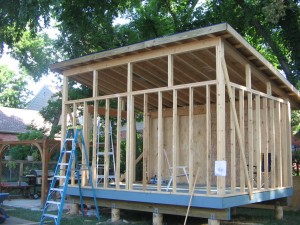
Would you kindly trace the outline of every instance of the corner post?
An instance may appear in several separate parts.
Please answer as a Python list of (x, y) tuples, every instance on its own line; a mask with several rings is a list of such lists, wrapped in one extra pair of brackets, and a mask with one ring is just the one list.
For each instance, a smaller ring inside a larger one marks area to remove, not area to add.
[[(222, 59), (224, 56), (224, 43), (222, 39), (220, 37), (218, 45), (216, 45), (216, 76), (217, 86), (216, 84), (217, 92), (216, 101), (217, 105), (216, 109), (217, 125), (217, 160), (220, 161), (224, 161), (226, 160), (225, 155), (225, 145), (226, 147), (225, 138), (225, 112), (226, 114), (225, 105), (225, 81), (222, 69)], [(225, 193), (225, 177), (223, 177), (219, 176), (218, 178), (217, 176), (217, 191), (218, 195), (224, 195)]]

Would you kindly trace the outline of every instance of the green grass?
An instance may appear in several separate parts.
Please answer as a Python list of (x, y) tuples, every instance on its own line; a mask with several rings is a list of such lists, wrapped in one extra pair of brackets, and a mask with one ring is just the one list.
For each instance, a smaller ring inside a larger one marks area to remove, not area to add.
[[(236, 210), (237, 214), (231, 218), (233, 222), (256, 223), (267, 225), (300, 225), (300, 212), (286, 211), (284, 213), (284, 219), (281, 221), (276, 221), (274, 217), (274, 211), (269, 209), (262, 209), (240, 208)], [(121, 210), (121, 218), (129, 221), (128, 225), (138, 224), (141, 225), (148, 225), (152, 224), (152, 213), (148, 213), (133, 211)], [(39, 222), (41, 215), (41, 211), (32, 211), (28, 209), (19, 208), (7, 209), (6, 207), (8, 215), (12, 216), (25, 219), (32, 221)], [(72, 225), (76, 224), (81, 225), (96, 225), (99, 221), (95, 217), (91, 217), (73, 216), (63, 214), (61, 225)], [(169, 225), (182, 225), (184, 221), (184, 216), (178, 216), (164, 215), (164, 224)], [(207, 219), (195, 218), (189, 218), (186, 224), (192, 225), (207, 224)], [(110, 209), (106, 208), (107, 209), (101, 209), (101, 221), (107, 221), (110, 217)], [(55, 223), (47, 223), (51, 225)], [(109, 223), (103, 223), (106, 224), (111, 224)]]

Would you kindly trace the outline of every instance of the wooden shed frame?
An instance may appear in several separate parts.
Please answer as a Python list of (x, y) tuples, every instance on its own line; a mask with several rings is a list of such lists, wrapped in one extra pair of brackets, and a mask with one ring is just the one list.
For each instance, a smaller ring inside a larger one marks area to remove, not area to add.
[[(86, 143), (92, 143), (91, 161), (94, 173), (93, 181), (97, 184), (96, 174), (97, 122), (98, 116), (103, 116), (107, 124), (112, 117), (116, 122), (116, 178), (113, 184), (109, 182), (108, 151), (109, 130), (107, 125), (105, 131), (105, 158), (104, 181), (97, 189), (97, 196), (100, 205), (113, 208), (138, 210), (172, 214), (185, 215), (191, 194), (193, 193), (190, 215), (200, 217), (224, 220), (230, 219), (230, 208), (290, 196), (292, 192), (291, 147), (291, 108), (299, 109), (300, 103), (300, 96), (298, 91), (264, 58), (231, 27), (227, 23), (212, 26), (147, 41), (54, 64), (50, 68), (63, 75), (62, 136), (64, 138), (67, 125), (76, 125), (79, 114), (83, 114), (83, 126)], [(74, 80), (91, 88), (93, 95), (84, 99), (69, 99), (69, 80)], [(125, 182), (120, 182), (121, 140), (122, 118), (126, 118), (126, 161)], [(137, 157), (135, 148), (136, 138), (135, 125), (138, 113), (143, 115), (143, 154)], [(91, 189), (88, 185), (87, 176), (83, 171), (81, 179), (84, 186), (82, 190), (87, 201), (92, 195)], [(138, 160), (143, 160), (143, 180), (139, 182), (135, 180), (136, 164)], [(80, 193), (73, 177), (67, 193), (75, 199)], [(188, 168), (189, 180), (184, 179), (177, 168), (183, 164)], [(225, 176), (217, 176), (218, 162), (227, 166), (220, 168)], [(173, 181), (168, 191), (165, 182), (171, 174)], [(149, 184), (150, 178), (156, 175), (157, 184)], [(171, 164), (170, 169), (165, 161), (166, 156)], [(198, 167), (200, 172), (196, 178)], [(196, 183), (195, 191), (192, 187)]]

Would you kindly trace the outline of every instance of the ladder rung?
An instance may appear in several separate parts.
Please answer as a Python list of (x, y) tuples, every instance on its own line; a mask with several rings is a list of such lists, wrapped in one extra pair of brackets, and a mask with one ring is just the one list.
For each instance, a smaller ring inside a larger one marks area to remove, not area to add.
[(73, 138), (67, 138), (64, 140), (69, 141), (73, 141), (75, 139)]
[(66, 163), (58, 163), (58, 165), (68, 166), (70, 164)]
[(55, 201), (47, 201), (48, 204), (52, 204), (59, 205), (61, 204), (61, 202)]
[(54, 175), (55, 178), (66, 178), (66, 176), (58, 175)]
[(57, 215), (49, 214), (43, 214), (44, 217), (47, 217), (57, 219), (59, 217)]
[(68, 153), (72, 153), (72, 150), (66, 150), (63, 152)]
[(61, 192), (64, 190), (60, 188), (51, 188), (52, 191), (56, 191)]

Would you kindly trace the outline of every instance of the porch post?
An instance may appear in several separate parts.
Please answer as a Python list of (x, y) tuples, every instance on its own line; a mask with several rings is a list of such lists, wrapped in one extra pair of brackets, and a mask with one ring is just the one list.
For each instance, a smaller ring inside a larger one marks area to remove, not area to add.
[[(216, 101), (217, 105), (216, 109), (217, 127), (217, 160), (220, 161), (225, 161), (225, 145), (226, 147), (225, 138), (225, 112), (226, 114), (225, 107), (225, 82), (223, 73), (222, 68), (222, 61), (221, 61), (224, 56), (224, 43), (220, 37), (218, 45), (216, 47), (216, 75), (217, 87), (216, 85), (217, 91)], [(218, 195), (224, 195), (225, 193), (225, 177), (218, 176), (217, 179), (217, 191)]]
[[(63, 82), (62, 99), (62, 112), (61, 135), (61, 148), (59, 149), (63, 150), (62, 149), (66, 135), (67, 125), (67, 109), (66, 102), (68, 99), (68, 87), (69, 79), (67, 76), (63, 76)], [(61, 186), (63, 185), (64, 181), (63, 179), (60, 179), (59, 184)], [(64, 172), (63, 168), (60, 170), (60, 174), (63, 175), (66, 173)], [(63, 159), (63, 162), (67, 161), (66, 160), (65, 156)]]

